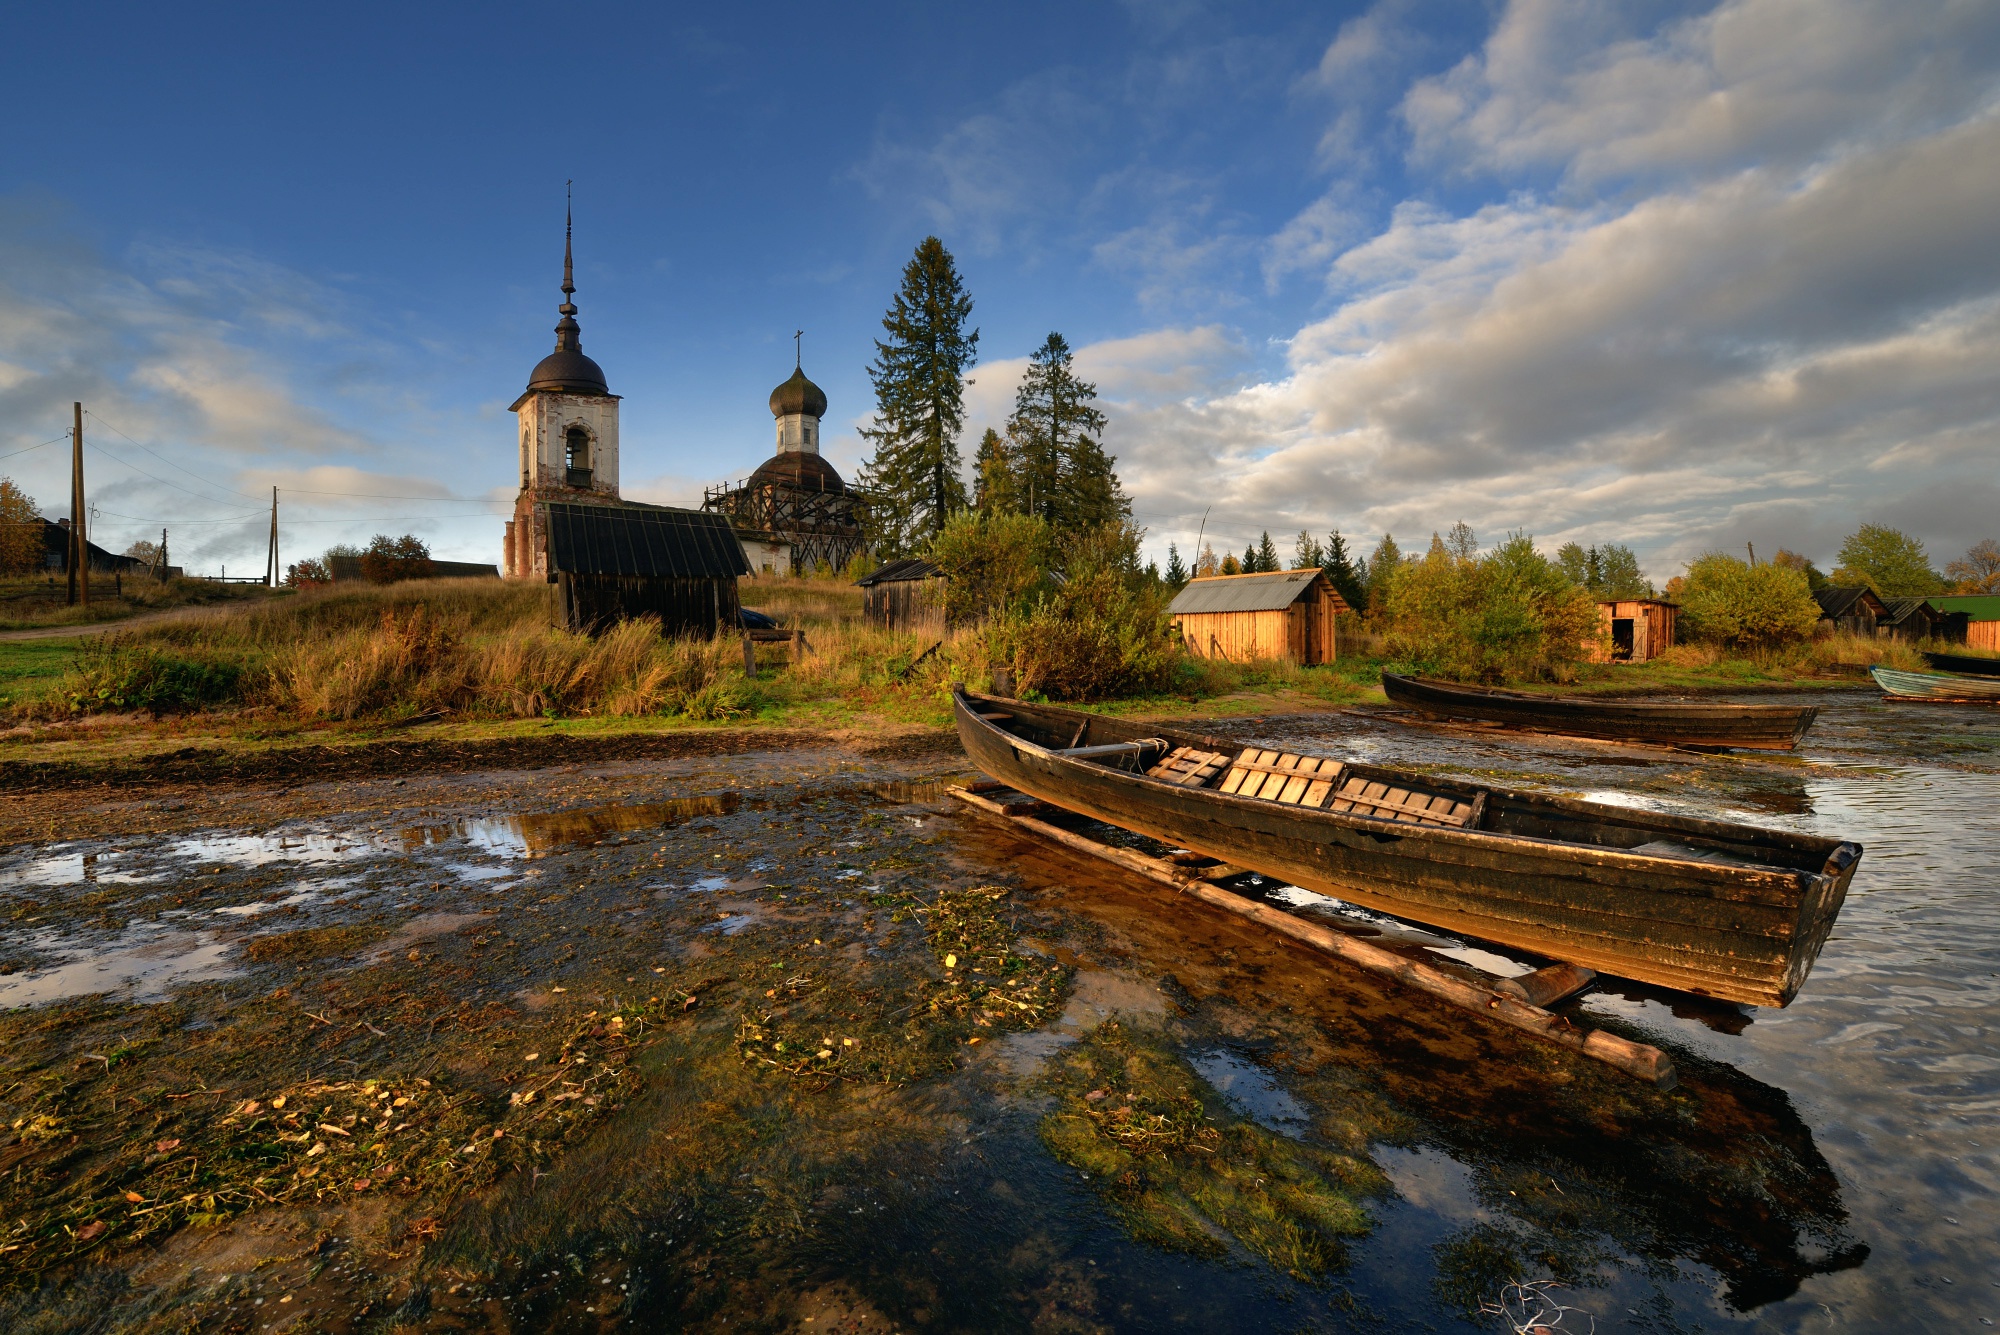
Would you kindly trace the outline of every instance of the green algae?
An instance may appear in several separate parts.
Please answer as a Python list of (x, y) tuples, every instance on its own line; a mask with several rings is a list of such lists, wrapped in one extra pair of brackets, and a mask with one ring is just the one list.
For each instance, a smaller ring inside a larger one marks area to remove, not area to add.
[(1088, 1176), (1112, 1212), (1136, 1239), (1158, 1246), (1218, 1259), (1230, 1254), (1232, 1241), (1295, 1279), (1320, 1280), (1346, 1264), (1348, 1240), (1367, 1235), (1374, 1223), (1365, 1203), (1388, 1193), (1388, 1180), (1363, 1152), (1292, 1140), (1240, 1116), (1177, 1055), (1166, 1033), (1112, 1019), (1055, 1060), (1045, 1083), (1057, 1104), (1039, 1124), (1043, 1141), (1058, 1159)]

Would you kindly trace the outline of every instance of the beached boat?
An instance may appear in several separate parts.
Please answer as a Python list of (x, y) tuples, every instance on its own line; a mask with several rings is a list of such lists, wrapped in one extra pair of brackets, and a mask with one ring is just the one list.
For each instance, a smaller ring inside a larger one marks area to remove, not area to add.
[(1851, 842), (1413, 775), (1329, 757), (1273, 750), (1050, 706), (971, 694), (955, 692), (957, 729), (969, 758), (992, 779), (1044, 801), (1285, 882), (1411, 920), (1612, 975), (1733, 1001), (1783, 1007), (1796, 994), (1832, 927), (1862, 850)]
[(1927, 673), (1912, 673), (1877, 666), (1871, 669), (1872, 676), (1885, 693), (1885, 698), (1946, 703), (1969, 703), (2000, 704), (2000, 679)]
[(2000, 677), (2000, 659), (1961, 654), (1950, 654), (1925, 651), (1922, 655), (1930, 667), (1940, 672), (1977, 676)]
[(1690, 701), (1661, 702), (1537, 695), (1385, 673), (1381, 678), (1387, 699), (1398, 706), (1438, 716), (1500, 724), (1539, 731), (1614, 740), (1639, 741), (1670, 745), (1792, 750), (1816, 717), (1816, 706), (1751, 705)]

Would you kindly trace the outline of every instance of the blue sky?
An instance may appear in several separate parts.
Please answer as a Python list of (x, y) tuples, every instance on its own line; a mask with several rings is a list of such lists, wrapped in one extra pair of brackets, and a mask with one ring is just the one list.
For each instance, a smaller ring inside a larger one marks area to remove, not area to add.
[(826, 451), (851, 476), (871, 402), (864, 367), (903, 260), (932, 231), (959, 257), (982, 331), (970, 434), (1005, 417), (1024, 354), (1053, 328), (1068, 336), (1110, 407), (1109, 442), (1156, 553), (1205, 524), (1220, 546), (1309, 526), (1415, 543), (1463, 518), (1482, 535), (1629, 542), (1658, 579), (1706, 547), (1791, 546), (1822, 559), (1864, 518), (1911, 527), (1941, 562), (1996, 531), (2000, 381), (2000, 8), (1979, 3), (1739, 0), (1724, 5), (1385, 2), (1371, 5), (1070, 4), (991, 7), (350, 7), (318, 14), (265, 8), (43, 7), (9, 25), (27, 75), (10, 82), (0, 181), (0, 455), (0, 467), (58, 513), (68, 485), (58, 437), (84, 400), (98, 538), (115, 547), (167, 525), (190, 568), (260, 568), (268, 487), (286, 488), (286, 552), (413, 529), (449, 557), (495, 560), (514, 464), (508, 405), (553, 339), (564, 180), (575, 178), (583, 341), (623, 400), (627, 494), (682, 504), (754, 467), (771, 447), (765, 399), (803, 326), (807, 369), (831, 397)]

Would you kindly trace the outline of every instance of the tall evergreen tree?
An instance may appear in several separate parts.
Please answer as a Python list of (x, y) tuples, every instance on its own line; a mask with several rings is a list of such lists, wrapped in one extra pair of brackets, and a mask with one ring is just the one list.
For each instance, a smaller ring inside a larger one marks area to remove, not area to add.
[(1282, 569), (1276, 549), (1267, 529), (1262, 534), (1257, 547), (1258, 571), (1266, 573), (1275, 573)]
[(1290, 567), (1294, 570), (1320, 568), (1324, 565), (1322, 548), (1315, 537), (1307, 530), (1301, 530), (1295, 539), (1295, 554)]
[(1114, 460), (1103, 451), (1100, 440), (1107, 418), (1095, 405), (1096, 386), (1075, 376), (1072, 351), (1059, 333), (1051, 333), (1043, 345), (1031, 355), (1007, 429), (1014, 492), (1020, 507), (1060, 528), (1075, 530), (1128, 520), (1131, 507), (1113, 471)]
[(889, 337), (876, 341), (876, 357), (869, 371), (877, 396), (876, 420), (861, 434), (875, 444), (874, 454), (863, 470), (862, 487), (869, 496), (879, 554), (895, 555), (921, 548), (942, 529), (950, 514), (967, 506), (957, 441), (963, 422), (963, 377), (976, 352), (979, 331), (965, 327), (973, 305), (951, 257), (937, 237), (926, 237), (903, 270), (902, 283), (881, 323)]
[(990, 426), (982, 435), (975, 457), (975, 507), (986, 513), (1013, 513), (1019, 509), (1019, 499), (1015, 494), (1011, 455), (1005, 439)]
[(1354, 611), (1362, 611), (1366, 604), (1366, 559), (1351, 558), (1343, 537), (1336, 528), (1321, 549), (1321, 567), (1336, 590)]
[(1256, 542), (1252, 541), (1247, 545), (1244, 553), (1239, 562), (1240, 572), (1245, 574), (1258, 573), (1261, 569)]
[(1176, 545), (1170, 542), (1165, 577), (1167, 583), (1177, 589), (1187, 583), (1189, 577), (1187, 569), (1177, 549)]

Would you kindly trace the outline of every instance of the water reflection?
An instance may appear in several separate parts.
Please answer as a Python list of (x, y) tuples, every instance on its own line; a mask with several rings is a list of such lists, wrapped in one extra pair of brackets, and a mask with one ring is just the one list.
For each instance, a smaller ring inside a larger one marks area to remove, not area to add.
[(37, 1005), (101, 993), (127, 992), (134, 1001), (164, 998), (173, 985), (232, 977), (241, 971), (228, 959), (232, 946), (209, 932), (191, 931), (169, 922), (136, 922), (104, 942), (94, 943), (48, 929), (22, 933), (16, 943), (60, 962), (44, 969), (0, 977), (0, 1010)]
[(550, 813), (510, 814), (411, 828), (402, 833), (402, 845), (406, 850), (454, 842), (465, 842), (484, 852), (505, 857), (533, 857), (562, 846), (595, 842), (610, 834), (671, 827), (699, 817), (728, 815), (738, 810), (742, 797), (733, 792), (721, 795), (681, 798), (641, 804), (611, 805)]

